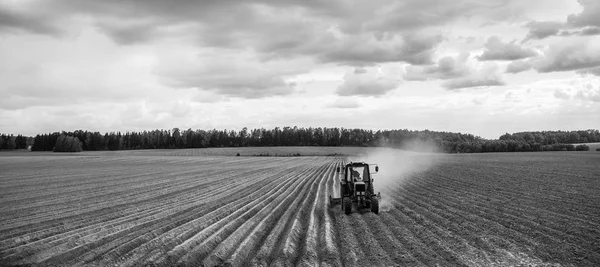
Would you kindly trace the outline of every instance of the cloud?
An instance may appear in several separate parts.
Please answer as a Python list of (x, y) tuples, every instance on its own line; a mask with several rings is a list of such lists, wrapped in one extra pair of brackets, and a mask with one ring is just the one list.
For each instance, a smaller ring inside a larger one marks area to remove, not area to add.
[(506, 84), (503, 80), (501, 76), (497, 72), (497, 65), (493, 64), (489, 64), (482, 66), (481, 70), (471, 73), (467, 76), (448, 80), (441, 84), (443, 87), (449, 90), (453, 90), (458, 89), (476, 87), (498, 86), (502, 86)]
[(523, 101), (523, 93), (518, 91), (513, 90), (505, 92), (503, 101), (506, 102), (518, 103)]
[(584, 74), (589, 74), (593, 75), (600, 76), (600, 67), (594, 67), (596, 68), (583, 69), (575, 71), (579, 74), (586, 75)]
[(490, 100), (491, 94), (492, 93), (488, 92), (482, 95), (478, 95), (472, 98), (471, 102), (476, 105), (482, 105), (486, 103)]
[(562, 89), (555, 89), (553, 94), (555, 98), (560, 99), (566, 100), (570, 99), (571, 95), (569, 93)]
[(357, 108), (361, 106), (360, 102), (356, 99), (355, 98), (341, 97), (343, 98), (339, 98), (329, 106), (343, 109), (350, 109)]
[[(362, 6), (356, 9), (356, 12), (363, 13), (363, 24), (352, 23), (356, 28), (359, 27), (369, 30), (375, 30), (385, 32), (394, 32), (410, 30), (415, 30), (444, 25), (457, 19), (463, 17), (469, 17), (482, 16), (487, 18), (500, 17), (507, 17), (503, 15), (513, 14), (517, 11), (510, 7), (510, 1), (501, 0), (481, 1), (464, 1), (460, 0), (450, 2), (446, 1), (428, 0), (408, 0), (404, 1), (387, 1), (373, 4), (379, 6), (373, 11), (364, 11)], [(373, 8), (368, 6), (367, 10)]]
[(596, 87), (590, 84), (586, 84), (582, 89), (578, 90), (575, 96), (575, 98), (585, 101), (600, 102), (600, 86), (597, 85)]
[(360, 68), (355, 68), (354, 73), (357, 74), (367, 73), (367, 70), (364, 68), (362, 68), (358, 67)]
[(219, 50), (214, 49), (198, 54), (186, 52), (174, 52), (163, 55), (160, 63), (154, 72), (161, 77), (161, 82), (166, 85), (184, 89), (195, 88), (202, 91), (207, 91), (226, 96), (244, 98), (260, 98), (281, 95), (288, 95), (294, 93), (295, 83), (288, 78), (307, 70), (295, 64), (290, 64), (286, 61), (273, 60), (264, 62), (258, 60), (254, 54), (249, 52), (236, 52), (229, 50)]
[(547, 21), (533, 21), (525, 25), (530, 29), (524, 41), (532, 39), (543, 39), (552, 36), (568, 36), (577, 35), (581, 36), (600, 35), (600, 2), (593, 0), (578, 0), (578, 2), (583, 8), (582, 12), (578, 14), (570, 14), (565, 22)]
[(331, 42), (319, 44), (319, 47), (312, 47), (303, 51), (296, 51), (308, 55), (313, 51), (319, 51), (316, 55), (321, 62), (334, 63), (345, 65), (361, 66), (370, 65), (377, 63), (396, 62), (406, 62), (417, 65), (428, 64), (432, 63), (432, 57), (436, 48), (441, 42), (443, 38), (439, 35), (427, 36), (412, 34), (408, 34), (401, 37), (397, 37), (387, 40), (378, 40), (370, 34), (355, 36), (354, 35), (332, 38)]
[(530, 60), (519, 60), (511, 62), (507, 65), (506, 70), (507, 73), (518, 73), (532, 69), (532, 61)]
[(501, 86), (506, 84), (502, 81), (500, 77), (496, 76), (488, 77), (466, 77), (448, 81), (443, 84), (443, 87), (450, 90), (465, 88), (477, 87), (492, 86)]
[(600, 27), (587, 27), (585, 28), (576, 30), (568, 31), (561, 31), (560, 36), (589, 36), (600, 35)]
[(96, 27), (106, 34), (112, 37), (112, 38), (117, 44), (128, 45), (147, 42), (160, 34), (160, 30), (159, 26), (156, 22), (147, 20), (108, 19), (97, 22)]
[(437, 65), (423, 66), (413, 66), (411, 65), (406, 67), (406, 72), (404, 79), (411, 81), (420, 81), (442, 79), (448, 79), (466, 76), (472, 71), (467, 65), (467, 61), (469, 57), (469, 53), (463, 53), (455, 57), (444, 57), (438, 60)]
[(600, 35), (600, 27), (596, 27), (598, 26), (594, 27), (587, 27), (580, 31), (579, 35), (585, 36)]
[(379, 96), (384, 95), (398, 87), (399, 83), (399, 79), (395, 78), (395, 73), (387, 73), (375, 67), (371, 67), (364, 73), (347, 72), (343, 78), (344, 82), (337, 88), (336, 93), (341, 96), (350, 96), (354, 95), (367, 96)]
[(567, 21), (571, 25), (580, 27), (587, 26), (593, 26), (600, 27), (600, 2), (593, 0), (578, 0), (579, 3), (583, 8), (582, 12), (578, 14), (573, 14), (568, 16)]
[(443, 87), (450, 90), (464, 88), (486, 86), (495, 86), (504, 85), (505, 83), (497, 72), (497, 65), (493, 63), (487, 63), (477, 66), (469, 63), (469, 53), (462, 53), (454, 57), (444, 57), (438, 60), (437, 65), (423, 66), (406, 66), (405, 80), (413, 81), (446, 80), (442, 84)]
[(514, 61), (507, 65), (506, 70), (507, 73), (517, 73), (533, 69), (540, 73), (571, 71), (575, 71), (580, 74), (586, 74), (599, 75), (600, 71), (600, 53), (596, 52), (600, 50), (600, 45), (592, 39), (574, 39), (567, 42), (560, 42), (550, 45), (542, 54), (532, 58)]
[(596, 43), (587, 41), (571, 42), (564, 44), (559, 44), (552, 46), (546, 51), (541, 59), (535, 61), (533, 66), (537, 71), (542, 73), (560, 71), (570, 71), (597, 67), (600, 66), (600, 46)]
[(18, 32), (22, 31), (40, 34), (57, 35), (61, 32), (56, 25), (54, 19), (41, 12), (32, 12), (28, 13), (11, 6), (7, 6), (8, 4), (0, 3), (0, 31)]
[(513, 42), (509, 43), (503, 43), (497, 36), (493, 36), (488, 39), (485, 45), (486, 49), (483, 54), (477, 58), (482, 61), (491, 60), (515, 60), (527, 58), (532, 57), (537, 55), (537, 53), (531, 49), (523, 48)]
[(525, 41), (532, 39), (544, 39), (551, 36), (557, 35), (559, 32), (559, 30), (563, 28), (564, 23), (560, 22), (552, 21), (531, 21), (524, 26), (529, 28), (529, 32), (524, 40)]
[[(20, 38), (16, 35), (5, 36), (0, 43), (0, 75), (0, 109), (27, 109), (33, 107), (68, 106), (72, 104), (89, 103), (97, 104), (101, 102), (121, 103), (135, 99), (141, 99), (156, 92), (158, 88), (153, 82), (147, 58), (135, 53), (130, 54), (120, 50), (115, 50), (112, 42), (96, 35), (83, 32), (82, 38), (70, 42), (41, 35), (31, 35), (26, 38)], [(90, 44), (95, 45), (90, 50)]]
[[(299, 1), (295, 0), (275, 1), (199, 1), (181, 0), (171, 3), (157, 1), (146, 1), (142, 4), (128, 1), (58, 0), (51, 2), (36, 2), (30, 6), (23, 5), (19, 18), (29, 18), (30, 25), (22, 20), (10, 23), (11, 27), (42, 32), (51, 32), (44, 26), (60, 19), (71, 25), (90, 23), (118, 43), (124, 45), (144, 43), (160, 40), (187, 38), (192, 39), (200, 46), (206, 47), (243, 49), (252, 50), (262, 58), (289, 58), (305, 56), (317, 59), (321, 62), (355, 66), (372, 65), (389, 62), (406, 62), (414, 65), (431, 64), (436, 49), (443, 40), (439, 28), (462, 17), (481, 16), (508, 11), (507, 0), (494, 0), (483, 3), (465, 0), (442, 4), (436, 0), (412, 0), (399, 2), (390, 0), (377, 0), (366, 3), (358, 3), (338, 0), (334, 1)], [(79, 18), (85, 18), (83, 23), (72, 23)]]

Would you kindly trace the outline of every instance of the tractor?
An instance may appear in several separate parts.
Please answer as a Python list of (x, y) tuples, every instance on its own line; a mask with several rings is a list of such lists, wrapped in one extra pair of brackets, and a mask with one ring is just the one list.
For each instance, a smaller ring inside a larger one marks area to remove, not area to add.
[[(370, 208), (371, 212), (378, 214), (379, 210), (379, 202), (381, 198), (380, 193), (374, 194), (373, 179), (370, 175), (379, 172), (379, 166), (375, 165), (375, 172), (371, 173), (369, 164), (362, 162), (350, 162), (343, 167), (340, 184), (340, 198), (333, 198), (330, 194), (330, 205), (334, 206), (340, 203), (345, 214), (351, 214), (353, 203), (356, 203), (357, 208)], [(337, 166), (337, 172), (341, 173), (341, 168)]]

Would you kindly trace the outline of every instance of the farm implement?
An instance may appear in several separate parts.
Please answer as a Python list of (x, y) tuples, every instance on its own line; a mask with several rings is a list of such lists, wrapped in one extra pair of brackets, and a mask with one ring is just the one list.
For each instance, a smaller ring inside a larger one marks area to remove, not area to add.
[(375, 194), (373, 184), (373, 179), (370, 175), (379, 172), (379, 167), (375, 165), (375, 172), (371, 173), (369, 164), (362, 162), (350, 162), (343, 167), (343, 173), (341, 168), (337, 166), (337, 173), (341, 172), (340, 191), (340, 198), (333, 198), (330, 194), (330, 206), (334, 206), (340, 204), (346, 215), (352, 213), (352, 207), (355, 203), (357, 208), (370, 208), (371, 212), (378, 214), (379, 210), (379, 202), (381, 198), (380, 193)]

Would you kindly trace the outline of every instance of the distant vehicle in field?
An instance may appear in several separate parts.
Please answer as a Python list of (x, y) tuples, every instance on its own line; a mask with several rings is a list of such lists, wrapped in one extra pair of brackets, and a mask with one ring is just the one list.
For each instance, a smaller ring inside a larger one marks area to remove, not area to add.
[[(380, 193), (375, 194), (374, 190), (372, 174), (379, 172), (379, 167), (375, 165), (375, 172), (371, 173), (369, 164), (362, 162), (350, 162), (344, 166), (340, 183), (340, 198), (333, 198), (330, 194), (330, 205), (333, 206), (341, 203), (342, 208), (345, 212), (345, 214), (351, 214), (353, 203), (356, 203), (356, 208), (371, 208), (369, 209), (377, 215), (379, 211), (379, 207)], [(340, 167), (338, 167), (336, 172), (340, 173), (341, 171)]]

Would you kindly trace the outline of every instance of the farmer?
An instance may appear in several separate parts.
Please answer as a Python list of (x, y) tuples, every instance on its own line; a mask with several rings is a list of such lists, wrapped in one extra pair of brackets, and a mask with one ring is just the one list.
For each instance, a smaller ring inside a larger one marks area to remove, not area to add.
[(351, 172), (351, 174), (354, 182), (356, 182), (360, 180), (360, 173), (354, 169), (352, 167)]

